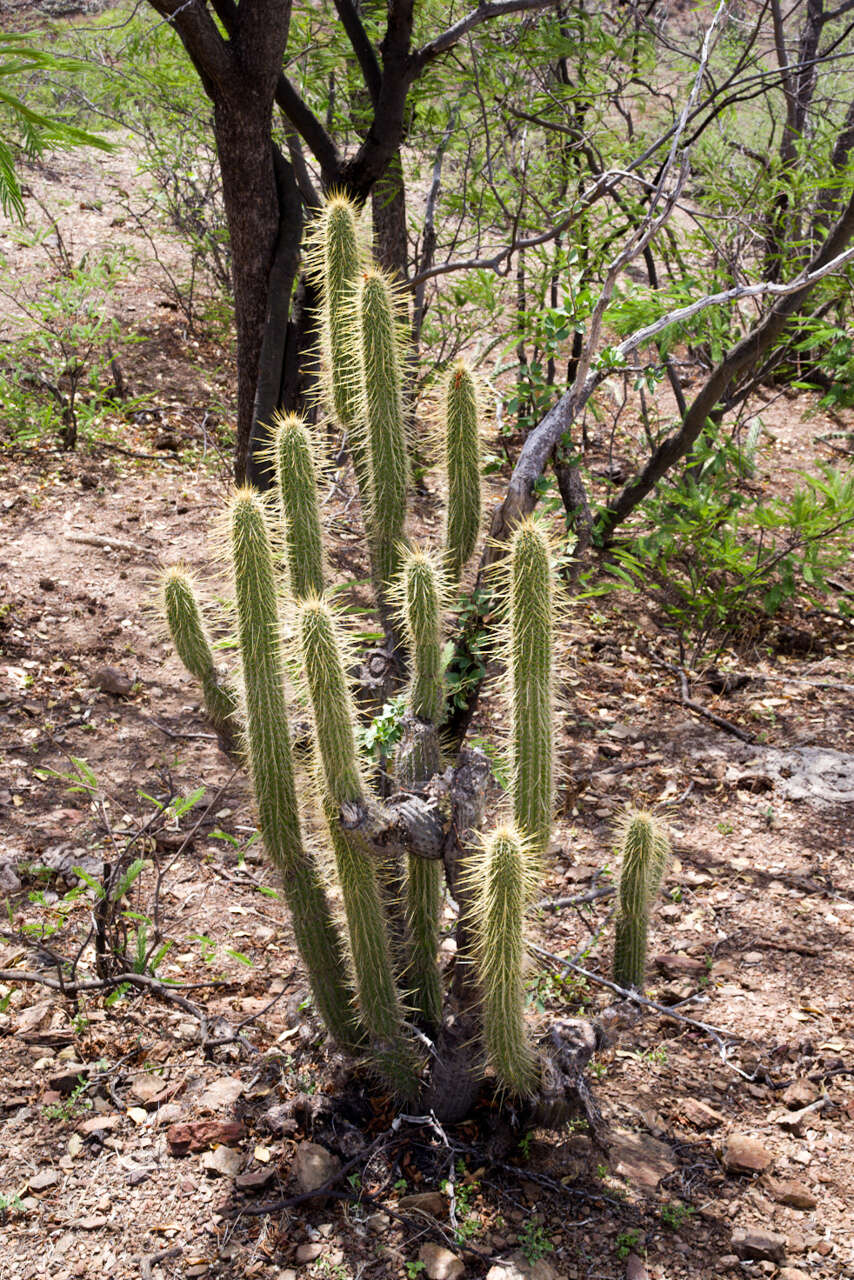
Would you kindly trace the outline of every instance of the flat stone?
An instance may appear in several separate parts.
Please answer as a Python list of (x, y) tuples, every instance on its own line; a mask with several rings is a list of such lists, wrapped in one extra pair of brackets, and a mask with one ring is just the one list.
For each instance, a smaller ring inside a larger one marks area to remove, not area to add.
[(737, 1228), (732, 1232), (731, 1245), (734, 1253), (743, 1260), (766, 1261), (780, 1264), (786, 1259), (786, 1241), (785, 1236), (756, 1227), (749, 1228)]
[(799, 1079), (792, 1082), (781, 1095), (782, 1102), (792, 1110), (796, 1110), (808, 1106), (819, 1097), (819, 1091), (813, 1083), (806, 1079)]
[(235, 1184), (236, 1189), (252, 1193), (262, 1190), (274, 1180), (276, 1175), (275, 1167), (258, 1169), (243, 1173), (236, 1177)]
[(420, 1261), (424, 1263), (425, 1273), (429, 1280), (457, 1280), (465, 1274), (465, 1266), (462, 1260), (443, 1246), (430, 1242), (421, 1246), (418, 1257)]
[(97, 1230), (107, 1225), (109, 1220), (106, 1216), (98, 1215), (84, 1216), (69, 1223), (69, 1227), (87, 1231), (92, 1231)]
[(634, 1253), (630, 1253), (626, 1261), (626, 1280), (649, 1280), (649, 1274), (641, 1258)]
[(668, 980), (673, 980), (688, 976), (693, 977), (705, 976), (708, 972), (706, 964), (702, 961), (683, 954), (663, 954), (655, 957), (653, 963), (664, 975)]
[(748, 1135), (735, 1133), (730, 1135), (726, 1143), (723, 1159), (725, 1169), (732, 1173), (761, 1173), (770, 1167), (774, 1158), (772, 1153), (757, 1139)]
[(700, 1129), (710, 1129), (718, 1126), (724, 1121), (724, 1117), (707, 1104), (697, 1099), (687, 1098), (680, 1101), (679, 1106), (680, 1113), (694, 1127)]
[(768, 1180), (767, 1188), (773, 1199), (784, 1205), (803, 1210), (810, 1210), (815, 1208), (817, 1204), (817, 1199), (805, 1184), (793, 1179)]
[(161, 1100), (166, 1098), (168, 1091), (168, 1085), (161, 1077), (154, 1075), (146, 1075), (138, 1078), (130, 1085), (129, 1095), (146, 1106), (154, 1106)]
[(133, 682), (124, 672), (114, 666), (104, 666), (97, 669), (92, 678), (92, 684), (103, 692), (118, 696), (128, 696), (132, 692)]
[(487, 1273), (486, 1280), (559, 1280), (557, 1273), (551, 1263), (544, 1259), (539, 1259), (531, 1264), (521, 1253), (515, 1252), (508, 1261), (494, 1264)]
[(797, 1110), (784, 1112), (776, 1117), (776, 1122), (780, 1127), (797, 1136), (801, 1136), (808, 1122), (813, 1119), (817, 1119), (821, 1112), (821, 1106), (810, 1105)]
[(420, 1211), (436, 1217), (445, 1216), (448, 1206), (448, 1199), (439, 1191), (426, 1191), (403, 1196), (399, 1202), (400, 1211)]
[(308, 1242), (298, 1246), (296, 1252), (296, 1259), (299, 1264), (303, 1264), (311, 1262), (320, 1257), (324, 1250), (324, 1245), (316, 1242)]
[(245, 1129), (242, 1122), (208, 1120), (170, 1125), (166, 1134), (169, 1151), (173, 1156), (181, 1156), (204, 1150), (215, 1143), (227, 1144), (241, 1140), (245, 1135)]
[(811, 1280), (811, 1277), (801, 1269), (792, 1267), (784, 1267), (778, 1272), (777, 1280)]
[(241, 1169), (244, 1162), (244, 1155), (239, 1149), (223, 1146), (218, 1146), (212, 1151), (206, 1152), (203, 1158), (203, 1166), (206, 1172), (232, 1179), (236, 1178)]
[(677, 1168), (670, 1148), (665, 1144), (648, 1136), (617, 1129), (612, 1137), (611, 1154), (615, 1173), (629, 1181), (650, 1189), (656, 1188), (661, 1180)]
[(232, 1105), (243, 1092), (244, 1088), (243, 1082), (239, 1078), (233, 1077), (222, 1077), (207, 1087), (199, 1099), (198, 1104), (201, 1110), (217, 1110), (226, 1106)]
[(300, 1191), (305, 1194), (316, 1190), (331, 1181), (340, 1172), (341, 1164), (339, 1158), (317, 1143), (303, 1142), (298, 1145), (294, 1162), (294, 1172)]
[(47, 1168), (36, 1174), (28, 1181), (27, 1185), (29, 1190), (34, 1191), (40, 1191), (45, 1190), (57, 1184), (59, 1180), (56, 1170), (51, 1168)]

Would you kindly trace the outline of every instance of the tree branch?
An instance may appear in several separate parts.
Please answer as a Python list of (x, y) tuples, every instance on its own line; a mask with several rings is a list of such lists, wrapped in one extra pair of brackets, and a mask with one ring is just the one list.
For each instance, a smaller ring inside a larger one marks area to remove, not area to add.
[(376, 53), (368, 37), (358, 12), (351, 0), (334, 0), (335, 7), (360, 66), (372, 103), (376, 107), (380, 94), (382, 79), (382, 73)]
[(493, 2), (481, 3), (468, 14), (425, 45), (413, 56), (420, 69), (454, 46), (469, 32), (486, 21), (515, 13), (539, 10), (553, 6), (557, 0), (493, 0)]

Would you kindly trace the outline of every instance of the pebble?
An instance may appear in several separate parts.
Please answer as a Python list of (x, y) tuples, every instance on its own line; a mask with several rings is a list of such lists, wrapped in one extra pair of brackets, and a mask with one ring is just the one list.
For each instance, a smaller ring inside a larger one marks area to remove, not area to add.
[(465, 1266), (461, 1259), (443, 1246), (432, 1243), (426, 1243), (420, 1247), (418, 1258), (423, 1264), (428, 1280), (457, 1280), (464, 1275)]
[(785, 1090), (782, 1095), (782, 1102), (791, 1109), (796, 1110), (809, 1105), (818, 1098), (819, 1092), (811, 1081), (804, 1079), (799, 1079), (792, 1082)]
[(522, 1254), (517, 1252), (513, 1254), (510, 1260), (493, 1265), (486, 1275), (486, 1280), (559, 1280), (557, 1273), (552, 1264), (543, 1258), (533, 1262), (528, 1262)]
[(206, 1152), (203, 1158), (203, 1168), (207, 1172), (234, 1179), (240, 1171), (244, 1162), (244, 1155), (240, 1150), (224, 1146), (218, 1146), (215, 1150)]
[(447, 1198), (439, 1191), (426, 1191), (403, 1196), (399, 1202), (400, 1211), (420, 1211), (436, 1217), (444, 1216), (448, 1203)]
[(737, 1228), (732, 1232), (731, 1245), (734, 1253), (743, 1260), (768, 1261), (780, 1264), (784, 1261), (786, 1253), (786, 1240), (784, 1236), (758, 1227)]
[(127, 696), (132, 692), (133, 682), (122, 670), (112, 666), (102, 666), (96, 670), (92, 678), (92, 684), (103, 692), (117, 696)]
[(801, 1210), (810, 1210), (815, 1208), (817, 1204), (816, 1198), (806, 1185), (794, 1179), (783, 1179), (779, 1180), (768, 1180), (768, 1190), (774, 1200), (781, 1204)]
[(808, 1274), (799, 1268), (789, 1267), (783, 1267), (778, 1274), (777, 1280), (811, 1280)]
[(303, 1194), (312, 1192), (330, 1181), (340, 1170), (340, 1160), (325, 1148), (316, 1143), (302, 1142), (297, 1149), (294, 1164), (294, 1172), (300, 1190)]
[(324, 1247), (321, 1243), (305, 1243), (298, 1246), (296, 1252), (296, 1259), (299, 1264), (302, 1264), (314, 1261), (323, 1253)]
[(771, 1152), (757, 1139), (748, 1135), (736, 1133), (728, 1137), (722, 1161), (726, 1170), (733, 1173), (760, 1173), (770, 1167), (774, 1158)]

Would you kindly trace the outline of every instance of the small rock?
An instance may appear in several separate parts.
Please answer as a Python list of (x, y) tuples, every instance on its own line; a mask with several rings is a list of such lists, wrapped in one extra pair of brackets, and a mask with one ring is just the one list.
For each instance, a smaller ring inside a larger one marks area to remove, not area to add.
[(207, 1172), (234, 1179), (239, 1173), (244, 1161), (243, 1153), (239, 1150), (225, 1146), (218, 1146), (212, 1151), (206, 1152), (203, 1158), (203, 1168)]
[(17, 893), (21, 888), (21, 881), (17, 873), (17, 869), (15, 863), (8, 859), (0, 859), (0, 893), (7, 894)]
[(136, 1079), (130, 1086), (129, 1094), (145, 1106), (155, 1106), (157, 1102), (165, 1097), (168, 1091), (168, 1086), (161, 1077), (154, 1075), (146, 1075)]
[(97, 1230), (107, 1225), (109, 1220), (106, 1216), (98, 1215), (93, 1215), (80, 1218), (69, 1223), (69, 1227), (87, 1231), (92, 1231)]
[(655, 957), (653, 963), (663, 974), (669, 980), (675, 980), (687, 976), (694, 977), (705, 976), (708, 972), (706, 964), (702, 961), (683, 954), (666, 954)]
[(216, 1110), (234, 1103), (244, 1090), (243, 1082), (238, 1077), (222, 1077), (209, 1085), (202, 1094), (198, 1104), (201, 1110)]
[(80, 473), (79, 480), (81, 487), (86, 490), (92, 490), (97, 488), (100, 483), (99, 477), (94, 473), (84, 471)]
[(784, 1267), (778, 1272), (777, 1280), (812, 1280), (807, 1273), (798, 1268), (790, 1267)]
[(731, 1241), (732, 1250), (741, 1260), (768, 1261), (780, 1264), (784, 1261), (786, 1252), (785, 1236), (756, 1227), (750, 1228), (738, 1228), (733, 1231)]
[(341, 1164), (339, 1158), (317, 1143), (301, 1142), (297, 1149), (294, 1164), (294, 1173), (301, 1192), (305, 1194), (316, 1190), (332, 1180), (340, 1170)]
[(800, 1109), (809, 1105), (819, 1097), (819, 1091), (813, 1083), (806, 1079), (799, 1079), (792, 1082), (785, 1090), (782, 1095), (782, 1102), (792, 1110)]
[(631, 1252), (627, 1258), (626, 1273), (626, 1280), (649, 1280), (649, 1274), (643, 1262), (639, 1256)]
[(276, 1175), (276, 1170), (273, 1166), (269, 1168), (258, 1169), (238, 1175), (235, 1180), (235, 1187), (240, 1190), (252, 1193), (262, 1190), (272, 1182)]
[(324, 1247), (322, 1243), (305, 1243), (298, 1246), (296, 1252), (296, 1259), (299, 1264), (303, 1264), (311, 1262), (317, 1259), (323, 1253)]
[(772, 1165), (774, 1157), (759, 1140), (748, 1135), (735, 1133), (728, 1137), (723, 1158), (724, 1168), (730, 1173), (761, 1173)]
[(41, 577), (38, 581), (39, 588), (44, 591), (48, 592), (56, 590), (56, 583), (51, 577)]
[(788, 1132), (801, 1136), (810, 1118), (817, 1118), (821, 1110), (821, 1106), (809, 1105), (798, 1110), (785, 1112), (777, 1117), (777, 1123)]
[(92, 678), (92, 684), (103, 692), (117, 696), (127, 697), (131, 693), (133, 686), (133, 681), (123, 672), (119, 669), (111, 666), (101, 666), (94, 674)]
[(400, 1211), (416, 1210), (438, 1217), (444, 1216), (448, 1206), (448, 1201), (442, 1193), (437, 1191), (426, 1191), (403, 1196), (399, 1202)]
[(650, 1189), (657, 1187), (662, 1178), (676, 1169), (671, 1150), (667, 1145), (646, 1135), (633, 1133), (623, 1130), (616, 1130), (612, 1136), (611, 1155), (616, 1173), (630, 1181)]
[(419, 1250), (419, 1260), (424, 1263), (425, 1273), (429, 1280), (458, 1280), (465, 1273), (465, 1266), (461, 1259), (443, 1246), (432, 1243), (425, 1243)]
[(369, 1232), (376, 1235), (380, 1235), (389, 1227), (391, 1220), (388, 1214), (381, 1212), (377, 1212), (370, 1215), (366, 1218), (366, 1226)]
[(783, 1179), (779, 1180), (768, 1180), (768, 1191), (777, 1202), (791, 1207), (803, 1210), (810, 1210), (815, 1208), (817, 1204), (816, 1198), (805, 1184), (793, 1179)]
[(239, 1141), (245, 1136), (245, 1129), (242, 1123), (235, 1121), (228, 1122), (209, 1120), (189, 1123), (179, 1123), (171, 1125), (167, 1131), (166, 1137), (170, 1155), (181, 1156), (194, 1152), (203, 1151), (214, 1143), (227, 1143)]
[(50, 1076), (48, 1082), (51, 1089), (63, 1094), (71, 1093), (80, 1083), (80, 1077), (86, 1078), (90, 1071), (90, 1065), (82, 1063), (67, 1062), (63, 1070)]
[(58, 1173), (53, 1169), (48, 1168), (36, 1174), (28, 1181), (27, 1186), (30, 1191), (41, 1191), (57, 1184), (58, 1180)]
[(513, 1254), (508, 1261), (496, 1264), (488, 1271), (486, 1280), (559, 1280), (556, 1272), (552, 1265), (545, 1259), (540, 1259), (532, 1263), (528, 1262), (522, 1254), (517, 1252)]
[(721, 1114), (705, 1103), (697, 1099), (691, 1098), (684, 1098), (679, 1105), (679, 1110), (682, 1116), (697, 1129), (707, 1129), (716, 1127), (722, 1123), (724, 1118)]

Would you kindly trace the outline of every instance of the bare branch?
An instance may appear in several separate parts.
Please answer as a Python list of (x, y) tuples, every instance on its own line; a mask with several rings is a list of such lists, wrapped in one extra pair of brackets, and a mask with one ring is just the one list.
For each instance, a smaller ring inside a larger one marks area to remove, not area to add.
[(557, 0), (494, 0), (490, 3), (479, 3), (478, 7), (426, 44), (413, 57), (419, 69), (453, 47), (469, 32), (486, 21), (513, 13), (534, 11), (554, 6)]

